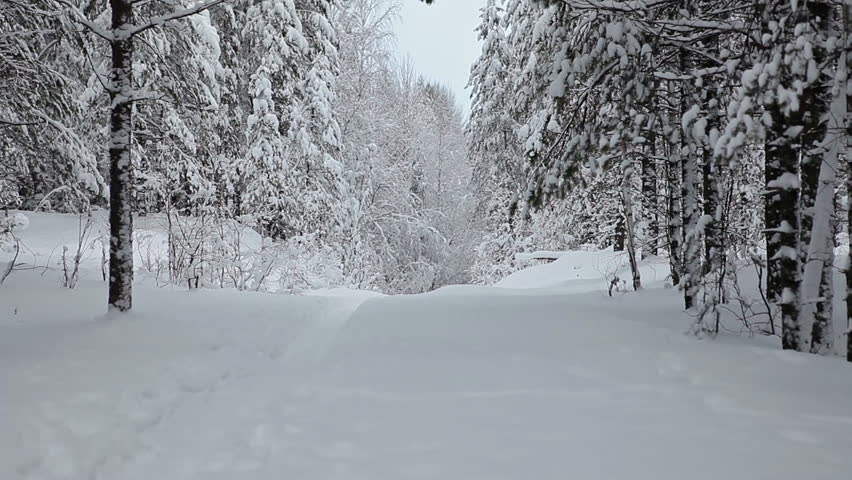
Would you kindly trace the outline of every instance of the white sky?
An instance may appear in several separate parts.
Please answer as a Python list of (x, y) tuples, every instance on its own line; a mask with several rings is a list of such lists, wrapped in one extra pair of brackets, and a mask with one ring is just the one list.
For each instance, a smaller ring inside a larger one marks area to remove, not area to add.
[(479, 9), (486, 4), (485, 0), (437, 0), (431, 5), (427, 5), (417, 0), (402, 0), (401, 21), (396, 27), (398, 46), (401, 56), (410, 55), (418, 72), (429, 79), (438, 81), (451, 87), (455, 93), (459, 103), (467, 111), (469, 104), (469, 96), (465, 88), (472, 63), (476, 60), (480, 52), (480, 46), (474, 30), (479, 25)]

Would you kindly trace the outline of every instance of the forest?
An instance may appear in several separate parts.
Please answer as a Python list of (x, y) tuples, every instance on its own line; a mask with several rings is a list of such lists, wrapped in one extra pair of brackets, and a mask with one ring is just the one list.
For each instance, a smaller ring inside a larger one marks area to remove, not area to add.
[[(4, 89), (0, 104), (0, 202), (4, 208), (79, 213), (110, 207), (109, 304), (122, 311), (131, 307), (133, 215), (165, 214), (169, 232), (168, 258), (147, 267), (170, 283), (268, 290), (271, 278), (293, 291), (326, 284), (398, 293), (420, 293), (453, 283), (491, 283), (518, 269), (515, 253), (534, 250), (571, 250), (583, 245), (624, 251), (632, 267), (631, 288), (640, 289), (639, 260), (664, 255), (698, 333), (718, 333), (721, 311), (736, 303), (752, 332), (780, 334), (785, 349), (827, 352), (850, 323), (832, 312), (832, 297), (848, 297), (849, 163), (849, 11), (839, 0), (823, 1), (488, 1), (481, 11), (481, 57), (470, 69), (471, 111), (466, 116), (452, 91), (417, 74), (411, 61), (395, 55), (393, 25), (401, 5), (385, 0), (133, 1), (3, 0), (0, 4), (0, 68)], [(756, 270), (760, 302), (745, 300), (735, 291), (739, 272)], [(261, 234), (262, 246), (246, 251), (238, 234), (245, 225)], [(835, 292), (834, 275), (846, 270), (847, 288)], [(11, 246), (15, 219), (7, 214), (3, 230)]]
[[(852, 268), (849, 243), (852, 221), (852, 0), (0, 0), (0, 480), (526, 479), (720, 480), (725, 478), (838, 480), (852, 473)], [(422, 61), (425, 51), (439, 59), (439, 68)], [(463, 70), (453, 78), (450, 65), (460, 57)]]
[[(848, 248), (850, 157), (852, 83), (847, 74), (852, 64), (849, 31), (852, 26), (849, 3), (826, 1), (782, 1), (586, 2), (564, 1), (488, 3), (482, 17), (483, 55), (472, 71), (473, 111), (466, 131), (475, 173), (497, 200), (489, 212), (488, 240), (494, 256), (507, 258), (520, 241), (561, 222), (561, 233), (628, 252), (634, 290), (642, 287), (637, 262), (640, 257), (667, 253), (673, 284), (683, 291), (683, 307), (695, 315), (694, 332), (718, 333), (720, 313), (741, 301), (738, 283), (741, 269), (755, 269), (764, 318), (750, 326), (774, 334), (779, 322), (783, 348), (816, 353), (832, 351), (835, 338), (849, 328), (848, 314), (835, 319), (832, 308), (834, 294), (852, 303)], [(522, 226), (504, 223), (507, 209), (528, 216), (532, 208), (541, 213)], [(846, 287), (835, 292), (835, 273), (846, 271)]]
[[(132, 211), (139, 215), (166, 214), (171, 226), (170, 258), (163, 270), (172, 283), (216, 283), (220, 286), (260, 290), (269, 271), (299, 256), (298, 271), (290, 272), (291, 289), (312, 285), (310, 278), (323, 277), (326, 282), (398, 293), (417, 293), (466, 279), (464, 255), (474, 237), (461, 219), (468, 218), (470, 199), (464, 194), (469, 177), (460, 108), (448, 88), (422, 80), (409, 63), (394, 57), (391, 26), (399, 6), (381, 1), (330, 2), (325, 0), (210, 2), (181, 10), (182, 1), (112, 2), (113, 19), (107, 2), (0, 1), (3, 94), (0, 105), (0, 162), (3, 207), (79, 213), (112, 205), (112, 276), (129, 288), (131, 267), (124, 268), (116, 253), (132, 247)], [(233, 232), (248, 224), (269, 241), (246, 259)], [(131, 305), (115, 291), (109, 303), (124, 309)], [(128, 9), (124, 18), (115, 17), (120, 6)]]

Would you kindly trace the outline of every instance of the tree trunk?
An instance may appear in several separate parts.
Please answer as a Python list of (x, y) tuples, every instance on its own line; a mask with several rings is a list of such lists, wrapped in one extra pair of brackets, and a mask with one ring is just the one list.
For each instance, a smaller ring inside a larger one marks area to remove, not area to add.
[[(710, 281), (722, 286), (724, 278), (709, 279), (713, 276), (720, 278), (723, 274), (726, 257), (725, 239), (721, 237), (723, 231), (721, 208), (724, 188), (721, 173), (727, 166), (723, 158), (714, 158), (711, 136), (713, 131), (718, 131), (725, 114), (719, 103), (719, 92), (716, 86), (722, 79), (712, 77), (705, 80), (700, 90), (696, 95), (706, 119), (705, 136), (701, 140), (702, 178), (703, 188), (704, 242), (704, 263), (702, 284), (709, 285)], [(719, 37), (714, 35), (703, 41), (704, 48), (714, 57), (719, 57)], [(714, 61), (706, 59), (701, 62), (702, 67), (710, 69), (714, 66)], [(711, 299), (714, 310), (723, 299), (718, 295)]]
[[(852, 164), (852, 0), (846, 0), (843, 5), (844, 33), (846, 48), (845, 63), (846, 93), (846, 111), (845, 120), (846, 124), (845, 147), (845, 156), (847, 171), (847, 234), (852, 239), (852, 200)], [(846, 289), (847, 325), (847, 360), (852, 363), (852, 323), (852, 256), (852, 252), (848, 252), (846, 260)], [(845, 64), (841, 61), (841, 68)]]
[(703, 212), (704, 216), (711, 219), (704, 226), (705, 267), (704, 269), (705, 275), (715, 270), (716, 257), (721, 245), (721, 240), (719, 236), (720, 229), (718, 224), (717, 211), (720, 204), (720, 190), (718, 184), (720, 180), (717, 166), (711, 152), (704, 148), (702, 171), (703, 195)]
[(617, 252), (624, 251), (625, 247), (626, 232), (625, 217), (622, 213), (617, 213), (616, 223), (614, 228), (613, 245), (613, 250)]
[(632, 192), (633, 170), (633, 164), (626, 154), (626, 146), (622, 141), (622, 162), (623, 174), (622, 191), (627, 239), (627, 249), (632, 275), (632, 285), (635, 292), (641, 289), (641, 279), (637, 260), (634, 221), (634, 213)]
[(683, 230), (684, 234), (683, 265), (684, 275), (681, 280), (681, 284), (684, 291), (684, 304), (686, 309), (690, 309), (696, 305), (700, 272), (700, 239), (698, 228), (700, 214), (699, 201), (699, 179), (696, 147), (693, 143), (691, 146), (685, 147), (681, 165), (682, 170)]
[(642, 258), (646, 258), (653, 255), (658, 255), (658, 243), (659, 229), (657, 219), (657, 181), (656, 156), (656, 137), (652, 128), (648, 133), (646, 154), (642, 156), (641, 162), (642, 204), (642, 213), (644, 225), (644, 242), (642, 250)]
[(779, 167), (775, 178), (769, 178), (766, 187), (767, 203), (772, 205), (772, 211), (776, 214), (766, 222), (768, 239), (773, 245), (775, 252), (768, 262), (773, 265), (780, 292), (780, 299), (782, 323), (782, 345), (783, 349), (803, 350), (802, 331), (799, 321), (801, 274), (799, 254), (799, 235), (800, 227), (798, 205), (800, 187), (798, 177), (798, 158), (799, 150), (792, 145), (793, 140), (784, 136), (787, 126), (799, 124), (785, 116), (777, 105), (770, 108), (773, 121), (773, 139), (766, 158)]
[[(833, 315), (833, 308), (832, 304), (834, 295), (833, 286), (834, 271), (833, 267), (834, 257), (834, 242), (832, 237), (825, 238), (826, 242), (824, 249), (824, 259), (821, 263), (820, 279), (817, 294), (820, 300), (815, 302), (813, 310), (813, 323), (812, 327), (810, 352), (816, 354), (827, 355), (831, 354), (834, 348), (833, 342), (834, 338)], [(810, 264), (806, 267), (804, 278), (807, 279)], [(833, 233), (833, 228), (829, 227), (829, 231)], [(803, 292), (803, 298), (808, 299)]]
[[(766, 257), (767, 261), (766, 292), (768, 300), (773, 303), (780, 304), (781, 298), (781, 283), (777, 257), (779, 242), (777, 235), (770, 231), (769, 225), (779, 225), (782, 212), (778, 210), (782, 205), (774, 192), (767, 189), (764, 193), (764, 216), (766, 228)], [(765, 185), (780, 177), (781, 173), (777, 149), (773, 148), (768, 139), (765, 145), (764, 180)]]
[[(800, 351), (805, 349), (805, 332), (800, 323), (801, 289), (800, 229), (800, 207), (799, 200), (801, 189), (799, 173), (799, 158), (801, 154), (801, 135), (795, 128), (803, 126), (803, 116), (801, 107), (796, 111), (785, 111), (786, 105), (781, 104), (781, 99), (776, 99), (765, 108), (772, 124), (767, 130), (765, 158), (765, 186), (768, 281), (768, 291), (770, 299), (780, 303), (782, 330), (782, 348)], [(783, 2), (769, 4), (769, 10), (764, 12), (764, 30), (771, 30), (765, 25), (776, 20), (781, 13), (780, 9), (787, 8)], [(790, 88), (796, 78), (788, 66), (782, 65), (779, 73), (781, 85)], [(768, 54), (772, 55), (783, 50), (791, 34), (786, 33)], [(787, 28), (794, 29), (800, 19), (794, 10)]]
[(671, 142), (667, 142), (667, 159), (665, 163), (666, 183), (667, 190), (666, 209), (667, 220), (666, 224), (669, 261), (673, 285), (679, 285), (681, 277), (681, 240), (682, 236), (680, 187), (680, 154)]
[[(832, 75), (822, 71), (815, 81), (803, 90), (800, 100), (803, 109), (802, 124), (800, 177), (801, 181), (800, 204), (800, 224), (799, 254), (802, 264), (801, 310), (798, 322), (803, 330), (802, 346), (817, 354), (832, 340), (824, 338), (824, 333), (831, 330), (831, 275), (825, 275), (823, 270), (833, 262), (833, 233), (831, 225), (834, 214), (834, 186), (836, 165), (836, 150), (827, 148), (829, 112), (831, 103), (829, 87)], [(810, 1), (807, 5), (805, 21), (816, 22), (815, 27), (818, 33), (828, 31), (831, 19), (831, 8), (826, 2)], [(825, 48), (817, 43), (813, 49), (813, 58), (817, 65), (822, 65), (827, 59)], [(820, 338), (811, 337), (815, 332)]]
[[(803, 272), (801, 300), (802, 304), (799, 323), (806, 329), (812, 322), (810, 353), (829, 354), (833, 349), (832, 299), (833, 295), (833, 288), (835, 194), (836, 174), (839, 165), (838, 158), (842, 124), (840, 119), (844, 113), (843, 104), (845, 99), (838, 94), (831, 104), (832, 114), (828, 117), (831, 124), (830, 133), (826, 124), (818, 130), (823, 133), (823, 139), (813, 146), (808, 140), (812, 135), (806, 132), (804, 145), (812, 147), (803, 157), (811, 157), (809, 161), (818, 163), (818, 177), (816, 183), (814, 203), (811, 208), (813, 213)], [(820, 103), (814, 100), (810, 103)]]
[[(109, 292), (108, 297), (109, 309), (125, 312), (132, 308), (133, 253), (132, 242), (133, 223), (131, 199), (132, 179), (131, 156), (132, 106), (132, 64), (133, 46), (131, 38), (111, 40), (112, 67), (110, 76), (111, 84), (110, 95), (111, 103), (109, 153), (110, 165), (110, 233)], [(112, 11), (112, 32), (124, 31), (132, 21), (132, 0), (110, 0)]]
[[(765, 189), (763, 193), (764, 199), (764, 213), (766, 260), (766, 299), (773, 304), (780, 305), (782, 292), (778, 254), (780, 237), (770, 229), (770, 225), (779, 226), (783, 212), (778, 209), (784, 206), (773, 190)], [(764, 146), (764, 185), (768, 185), (782, 175), (779, 157), (780, 153), (777, 146), (773, 146), (772, 142), (777, 139), (779, 130), (783, 133), (783, 115), (780, 109), (768, 106), (766, 110), (772, 119), (773, 125), (767, 130)], [(758, 17), (762, 22), (762, 32), (765, 36), (771, 33), (769, 26), (776, 16), (772, 10), (779, 8), (767, 1), (761, 1), (756, 4)]]
[[(698, 230), (699, 218), (701, 214), (699, 203), (699, 147), (691, 133), (691, 125), (684, 121), (681, 126), (681, 183), (683, 244), (683, 275), (681, 279), (681, 285), (684, 295), (684, 305), (687, 310), (697, 305), (698, 282), (700, 275), (700, 238)], [(692, 97), (687, 94), (688, 87), (684, 84), (681, 91), (681, 111), (685, 120), (687, 118), (688, 102)]]

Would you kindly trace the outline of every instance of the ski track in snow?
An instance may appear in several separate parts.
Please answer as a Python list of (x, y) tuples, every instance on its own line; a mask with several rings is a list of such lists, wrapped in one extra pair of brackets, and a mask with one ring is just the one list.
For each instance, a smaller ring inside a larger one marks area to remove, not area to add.
[[(166, 293), (140, 302), (140, 319), (82, 323), (74, 328), (51, 326), (2, 330), (50, 346), (28, 353), (10, 347), (0, 377), (0, 480), (273, 480), (522, 479), (600, 478), (641, 480), (745, 478), (751, 479), (836, 479), (852, 469), (852, 417), (848, 410), (852, 378), (841, 362), (774, 351), (752, 345), (696, 340), (683, 334), (676, 306), (659, 320), (662, 291), (611, 300), (597, 293), (571, 295), (550, 291), (517, 291), (460, 287), (428, 295), (372, 298), (293, 297), (212, 292)], [(220, 317), (207, 319), (197, 309), (202, 305)], [(50, 331), (57, 339), (44, 343)]]
[[(266, 422), (287, 410), (287, 396), (302, 397), (298, 385), (291, 389), (269, 388), (271, 381), (289, 382), (306, 380), (310, 364), (320, 361), (337, 331), (365, 299), (317, 299), (327, 304), (324, 312), (306, 323), (292, 339), (274, 338), (252, 351), (244, 345), (230, 340), (222, 334), (208, 344), (203, 358), (190, 357), (165, 364), (152, 362), (158, 371), (144, 371), (142, 376), (147, 383), (116, 391), (79, 391), (68, 396), (40, 395), (46, 399), (26, 407), (17, 420), (26, 424), (16, 429), (17, 439), (4, 438), (10, 445), (17, 440), (27, 444), (14, 457), (14, 465), (0, 465), (0, 479), (87, 479), (216, 478), (215, 473), (230, 478), (261, 469), (278, 444), (276, 429)], [(30, 386), (36, 391), (50, 391), (53, 378), (40, 373), (41, 363), (36, 363), (10, 373), (11, 383)], [(68, 372), (92, 366), (68, 355)], [(298, 435), (300, 427), (285, 423), (277, 426), (285, 435)], [(78, 348), (73, 338), (70, 346), (50, 356), (58, 356)], [(191, 455), (174, 455), (194, 443)], [(211, 412), (230, 412), (228, 417), (209, 417)], [(0, 424), (16, 419), (6, 416)], [(209, 429), (199, 431), (205, 423)]]

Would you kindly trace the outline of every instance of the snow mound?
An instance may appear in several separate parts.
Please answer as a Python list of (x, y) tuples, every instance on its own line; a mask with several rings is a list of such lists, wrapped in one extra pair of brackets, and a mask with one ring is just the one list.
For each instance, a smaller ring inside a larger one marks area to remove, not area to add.
[[(626, 252), (615, 252), (610, 249), (594, 251), (575, 251), (559, 252), (559, 258), (551, 263), (536, 265), (523, 269), (508, 276), (495, 284), (495, 287), (517, 289), (568, 288), (576, 292), (607, 289), (614, 276), (617, 276), (620, 280), (629, 282), (630, 276), (629, 260)], [(651, 257), (640, 262), (640, 272), (644, 286), (665, 280), (670, 275), (666, 259)]]

